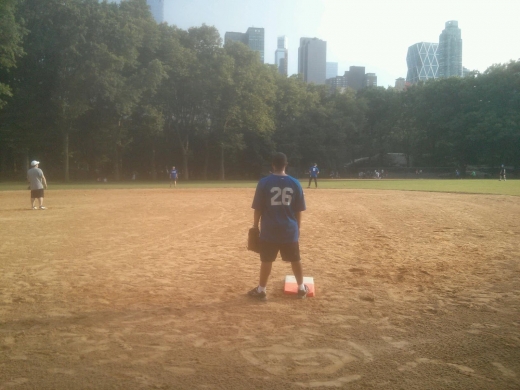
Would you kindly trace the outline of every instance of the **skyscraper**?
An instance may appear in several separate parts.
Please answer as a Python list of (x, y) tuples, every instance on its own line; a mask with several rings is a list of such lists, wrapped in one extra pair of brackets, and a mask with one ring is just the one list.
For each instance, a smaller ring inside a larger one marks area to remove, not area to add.
[(428, 79), (435, 79), (439, 77), (438, 73), (439, 71), (438, 50), (439, 44), (436, 43), (420, 42), (409, 47), (406, 60), (408, 69), (407, 73), (406, 82), (414, 84), (420, 81), (424, 81)]
[(336, 62), (326, 62), (326, 79), (334, 78), (338, 76), (338, 63)]
[(164, 22), (164, 0), (147, 0), (147, 3), (156, 22), (160, 23)]
[(300, 38), (300, 46), (298, 50), (298, 73), (302, 74), (305, 82), (319, 84), (324, 84), (326, 79), (326, 48), (327, 44), (326, 42), (317, 38)]
[(261, 62), (264, 63), (264, 37), (265, 33), (264, 28), (250, 27), (246, 33), (232, 32), (225, 32), (225, 43), (232, 41), (237, 41), (243, 43), (248, 46), (254, 51), (259, 52)]
[(449, 21), (445, 23), (445, 28), (439, 36), (439, 46), (438, 51), (439, 67), (439, 71), (438, 73), (439, 77), (463, 76), (462, 55), (462, 46), (461, 31), (458, 27), (458, 21)]
[(288, 53), (287, 40), (286, 36), (279, 36), (277, 40), (277, 49), (275, 52), (275, 63), (277, 67), (279, 73), (286, 76), (288, 75)]

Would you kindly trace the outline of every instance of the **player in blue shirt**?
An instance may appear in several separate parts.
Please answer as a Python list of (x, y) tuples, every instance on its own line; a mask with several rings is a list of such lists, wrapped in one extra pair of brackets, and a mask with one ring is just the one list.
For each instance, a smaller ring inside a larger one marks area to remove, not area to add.
[(319, 172), (319, 170), (316, 163), (314, 163), (314, 164), (309, 170), (309, 183), (307, 188), (310, 188), (311, 184), (311, 182), (314, 178), (315, 188), (317, 188), (317, 179)]
[(178, 179), (178, 173), (175, 167), (176, 166), (173, 166), (171, 171), (170, 172), (170, 187), (171, 189), (172, 181), (174, 182), (174, 187), (176, 187), (177, 177)]
[(301, 212), (306, 209), (303, 191), (299, 181), (286, 174), (287, 158), (284, 153), (276, 153), (272, 160), (273, 173), (258, 182), (252, 206), (254, 210), (254, 227), (258, 227), (261, 220), (260, 237), (260, 256), (261, 264), (259, 285), (247, 293), (252, 297), (264, 300), (266, 299), (266, 285), (274, 262), (279, 251), (283, 261), (291, 262), (293, 272), (299, 287), (298, 298), (302, 299), (306, 297), (308, 292), (308, 287), (303, 284), (303, 273), (300, 256), (299, 243)]

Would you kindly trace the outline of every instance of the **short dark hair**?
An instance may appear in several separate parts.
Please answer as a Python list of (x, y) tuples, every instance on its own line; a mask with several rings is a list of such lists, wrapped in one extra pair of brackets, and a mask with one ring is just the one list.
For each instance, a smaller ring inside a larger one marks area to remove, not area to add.
[(272, 164), (275, 169), (284, 169), (288, 162), (287, 160), (287, 156), (284, 153), (278, 152), (274, 154), (272, 158)]

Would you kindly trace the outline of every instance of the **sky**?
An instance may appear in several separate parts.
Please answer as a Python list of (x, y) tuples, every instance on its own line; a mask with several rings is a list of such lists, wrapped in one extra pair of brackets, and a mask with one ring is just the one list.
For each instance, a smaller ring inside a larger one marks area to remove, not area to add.
[(409, 46), (419, 42), (439, 42), (439, 37), (447, 21), (456, 20), (461, 30), (463, 45), (463, 66), (471, 70), (485, 71), (491, 65), (520, 59), (520, 0), (429, 0), (218, 0), (165, 0), (164, 18), (167, 23), (183, 29), (204, 24), (217, 27), (223, 40), (226, 31), (245, 32), (248, 27), (263, 27), (265, 31), (265, 62), (273, 65), (278, 36), (284, 35), (288, 37), (289, 60), (289, 74), (297, 74), (298, 49), (300, 37), (316, 37), (327, 41), (327, 62), (338, 62), (338, 75), (342, 75), (351, 66), (364, 66), (367, 73), (377, 73), (379, 86), (394, 86), (396, 78), (407, 76), (406, 55)]

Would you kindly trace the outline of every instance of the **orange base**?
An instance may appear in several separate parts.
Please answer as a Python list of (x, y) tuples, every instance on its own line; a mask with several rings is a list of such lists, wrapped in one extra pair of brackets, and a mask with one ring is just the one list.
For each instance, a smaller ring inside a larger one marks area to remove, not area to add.
[[(296, 279), (293, 275), (288, 275), (285, 277), (284, 292), (286, 294), (296, 295), (298, 291), (298, 285)], [(315, 288), (314, 281), (313, 277), (304, 277), (304, 284), (308, 285), (309, 291), (306, 297), (315, 297)]]

